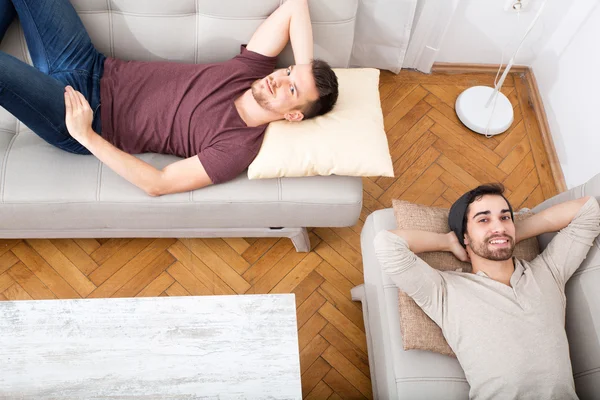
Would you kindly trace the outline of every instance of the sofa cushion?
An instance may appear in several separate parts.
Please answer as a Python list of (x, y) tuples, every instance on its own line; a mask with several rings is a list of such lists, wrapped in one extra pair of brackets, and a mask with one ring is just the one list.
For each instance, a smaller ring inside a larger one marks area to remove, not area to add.
[(300, 122), (279, 121), (269, 124), (259, 153), (248, 169), (249, 179), (281, 177), (286, 176), (342, 175), (353, 176), (394, 176), (392, 162), (384, 126), (379, 93), (379, 69), (335, 69), (339, 84), (339, 98), (333, 110), (325, 115)]
[[(399, 308), (404, 350), (416, 349), (427, 350), (450, 356), (456, 357), (446, 341), (439, 326), (433, 322), (411, 298), (402, 291), (398, 289)], [(393, 200), (393, 207), (398, 229), (419, 230), (440, 233), (446, 233), (450, 231), (448, 224), (448, 209), (425, 206), (399, 200)], [(470, 272), (472, 265), (460, 261), (448, 252), (430, 252), (417, 255), (431, 266), (439, 270)], [(515, 246), (514, 256), (531, 262), (539, 253), (539, 247), (536, 239), (532, 238), (521, 242)], [(533, 214), (530, 212), (515, 213), (515, 221), (523, 220)]]

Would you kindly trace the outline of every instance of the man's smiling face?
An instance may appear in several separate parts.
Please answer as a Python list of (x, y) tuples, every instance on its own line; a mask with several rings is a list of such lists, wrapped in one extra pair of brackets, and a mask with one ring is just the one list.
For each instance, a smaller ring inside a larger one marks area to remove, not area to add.
[(470, 204), (468, 209), (466, 230), (464, 242), (471, 250), (475, 254), (485, 259), (496, 261), (502, 261), (510, 259), (512, 257), (515, 245), (515, 227), (508, 204), (502, 196), (496, 195), (484, 195), (479, 199)]
[(303, 64), (277, 70), (263, 79), (256, 80), (252, 85), (252, 94), (254, 98), (260, 106), (269, 111), (282, 115), (282, 117), (292, 121), (303, 119), (302, 110), (308, 103), (318, 100), (319, 96), (310, 64)]

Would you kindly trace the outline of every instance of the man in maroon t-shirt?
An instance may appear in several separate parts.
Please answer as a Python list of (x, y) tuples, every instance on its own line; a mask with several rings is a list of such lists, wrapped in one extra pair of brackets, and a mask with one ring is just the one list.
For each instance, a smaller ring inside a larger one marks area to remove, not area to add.
[[(111, 169), (152, 196), (188, 191), (231, 180), (244, 171), (257, 155), (268, 123), (284, 119), (294, 122), (327, 113), (337, 101), (337, 78), (325, 61), (313, 60), (313, 36), (307, 0), (289, 0), (277, 9), (257, 30), (238, 56), (223, 63), (197, 65), (168, 62), (143, 62), (106, 59), (100, 85), (101, 133), (92, 129), (94, 113), (84, 95), (67, 86), (65, 91), (66, 125), (70, 135)], [(160, 170), (131, 155), (145, 152), (171, 154), (186, 158)], [(290, 40), (297, 65), (274, 71), (276, 57)]]

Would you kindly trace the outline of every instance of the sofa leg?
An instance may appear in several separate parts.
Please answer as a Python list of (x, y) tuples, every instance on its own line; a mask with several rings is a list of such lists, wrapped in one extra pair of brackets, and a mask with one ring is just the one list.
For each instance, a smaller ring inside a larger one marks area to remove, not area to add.
[(310, 252), (310, 241), (307, 230), (306, 228), (301, 228), (298, 233), (293, 236), (290, 236), (290, 238), (295, 247), (298, 252)]

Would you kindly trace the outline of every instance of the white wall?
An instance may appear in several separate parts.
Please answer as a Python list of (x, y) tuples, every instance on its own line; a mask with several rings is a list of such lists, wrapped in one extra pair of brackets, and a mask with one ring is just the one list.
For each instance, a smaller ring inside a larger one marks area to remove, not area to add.
[[(585, 182), (600, 171), (600, 130), (596, 121), (600, 108), (600, 76), (598, 72), (600, 68), (600, 0), (548, 0), (542, 17), (526, 41), (516, 60), (517, 64), (531, 66), (538, 83), (557, 153), (569, 188)], [(503, 48), (511, 41), (505, 52), (505, 64), (544, 0), (530, 0), (530, 11), (522, 13), (518, 22), (517, 16), (504, 10), (505, 0), (461, 0), (438, 54), (436, 62), (499, 64)]]

